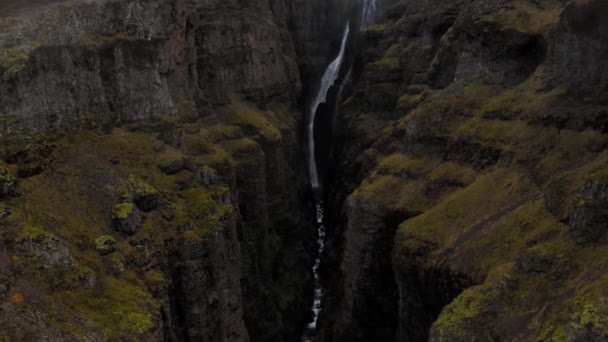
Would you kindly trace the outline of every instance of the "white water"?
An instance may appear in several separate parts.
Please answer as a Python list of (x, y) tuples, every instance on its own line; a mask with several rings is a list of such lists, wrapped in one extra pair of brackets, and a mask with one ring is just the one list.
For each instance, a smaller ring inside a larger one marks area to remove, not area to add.
[[(321, 103), (326, 102), (329, 89), (337, 80), (344, 56), (346, 45), (350, 31), (349, 23), (347, 23), (343, 36), (340, 51), (335, 60), (330, 63), (323, 76), (319, 92), (316, 97), (311, 106), (308, 127), (309, 157), (309, 164), (312, 189), (320, 189), (320, 184), (315, 156), (314, 127), (314, 121), (318, 107)], [(322, 300), (324, 293), (319, 274), (319, 269), (323, 252), (324, 252), (326, 231), (323, 221), (324, 217), (324, 205), (322, 201), (316, 203), (316, 218), (318, 230), (318, 253), (313, 266), (314, 284), (314, 296), (312, 308), (313, 314), (313, 320), (307, 325), (306, 330), (302, 338), (302, 342), (313, 342), (321, 307)], [(363, 0), (363, 10), (361, 27), (364, 28), (376, 21), (379, 17), (381, 12), (380, 0)], [(340, 86), (338, 98), (340, 98), (346, 83), (350, 77), (351, 69)]]
[(362, 17), (361, 28), (364, 28), (374, 23), (380, 17), (381, 13), (381, 0), (363, 0), (363, 10)]
[(327, 100), (327, 95), (330, 88), (335, 82), (338, 77), (345, 53), (346, 45), (350, 31), (349, 23), (347, 23), (343, 36), (340, 51), (337, 57), (330, 64), (327, 68), (322, 78), (320, 88), (318, 93), (311, 105), (309, 118), (308, 129), (309, 157), (309, 169), (311, 180), (311, 184), (314, 190), (320, 188), (320, 184), (317, 167), (315, 155), (314, 128), (314, 123), (317, 109), (319, 105)]
[(323, 295), (323, 290), (320, 279), (319, 270), (321, 260), (321, 256), (324, 250), (325, 244), (325, 237), (326, 231), (323, 222), (324, 209), (323, 202), (319, 201), (316, 206), (316, 218), (318, 229), (318, 237), (317, 241), (318, 245), (318, 253), (313, 267), (314, 281), (314, 297), (312, 309), (313, 311), (313, 319), (306, 327), (307, 331), (303, 337), (301, 342), (310, 342), (314, 336), (320, 311), (321, 311), (321, 303)]

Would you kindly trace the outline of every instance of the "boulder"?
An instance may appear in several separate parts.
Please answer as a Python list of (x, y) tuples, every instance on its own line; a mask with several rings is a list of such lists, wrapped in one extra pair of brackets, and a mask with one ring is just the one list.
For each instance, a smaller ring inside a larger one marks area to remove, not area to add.
[(141, 214), (137, 207), (132, 203), (120, 203), (115, 205), (112, 210), (112, 220), (114, 229), (125, 234), (132, 235), (138, 232), (140, 228), (142, 223), (142, 219)]
[(168, 175), (172, 175), (176, 174), (181, 171), (185, 168), (185, 164), (184, 159), (180, 158), (175, 158), (177, 159), (169, 159), (164, 161), (158, 165), (158, 166), (162, 172)]
[(158, 191), (153, 187), (149, 184), (140, 179), (134, 177), (130, 177), (129, 181), (130, 191), (134, 202), (141, 211), (147, 212), (156, 209), (159, 203), (160, 199), (160, 195)]
[(48, 269), (57, 267), (64, 268), (69, 268), (74, 264), (74, 260), (70, 251), (56, 238), (49, 236), (39, 236), (32, 238), (25, 238), (17, 242), (15, 249), (17, 255), (32, 259), (36, 259), (38, 269)]
[(107, 255), (113, 253), (116, 249), (116, 241), (113, 237), (109, 236), (99, 236), (95, 241), (95, 245), (97, 250), (100, 255)]

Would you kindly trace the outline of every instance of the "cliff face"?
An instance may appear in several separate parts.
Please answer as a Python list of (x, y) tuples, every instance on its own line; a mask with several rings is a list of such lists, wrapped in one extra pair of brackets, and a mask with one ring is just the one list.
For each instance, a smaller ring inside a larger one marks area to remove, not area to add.
[[(341, 275), (326, 275), (330, 285), (322, 330), (326, 341), (363, 341), (392, 335), (399, 341), (541, 340), (598, 341), (606, 339), (606, 292), (605, 221), (604, 177), (607, 163), (606, 109), (606, 24), (597, 18), (607, 10), (603, 1), (431, 1), (404, 1), (386, 9), (383, 20), (361, 34), (363, 50), (355, 63), (354, 74), (336, 124), (333, 161), (328, 198), (331, 227), (327, 267), (340, 267)], [(379, 322), (368, 327), (369, 319)]]
[(0, 225), (3, 232), (0, 267), (0, 337), (19, 340), (90, 340), (297, 341), (306, 322), (312, 284), (311, 265), (315, 230), (312, 217), (300, 142), (301, 71), (319, 70), (333, 47), (331, 40), (315, 41), (323, 32), (333, 32), (334, 21), (326, 20), (340, 2), (246, 1), (40, 1), (0, 4), (0, 157)]
[[(297, 341), (307, 320), (311, 294), (315, 231), (301, 141), (302, 108), (324, 67), (335, 54), (346, 20), (357, 21), (359, 4), (352, 1), (253, 0), (146, 0), (40, 0), (0, 3), (0, 340)], [(607, 285), (608, 197), (608, 89), (606, 5), (602, 0), (385, 1), (383, 18), (350, 41), (352, 73), (342, 92), (330, 91), (330, 100), (340, 96), (338, 116), (321, 115), (334, 126), (326, 203), (329, 232), (322, 271), (327, 290), (319, 323), (318, 341), (452, 341), (533, 340), (604, 341), (608, 335)]]

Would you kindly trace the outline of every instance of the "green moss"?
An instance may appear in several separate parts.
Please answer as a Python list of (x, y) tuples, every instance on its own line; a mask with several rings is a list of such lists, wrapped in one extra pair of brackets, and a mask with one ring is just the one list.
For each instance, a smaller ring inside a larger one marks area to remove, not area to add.
[(209, 189), (203, 188), (193, 188), (185, 190), (181, 194), (181, 200), (175, 205), (175, 221), (184, 231), (184, 236), (191, 241), (198, 241), (202, 238), (214, 232), (221, 227), (222, 222), (225, 218), (233, 213), (233, 207), (229, 204), (225, 204), (221, 202), (222, 197), (228, 192), (228, 188), (224, 186), (213, 186)]
[(557, 0), (543, 0), (532, 3), (524, 0), (514, 0), (508, 9), (492, 17), (487, 18), (489, 21), (494, 22), (503, 27), (515, 29), (521, 32), (537, 34), (547, 32), (553, 25), (557, 23), (563, 8), (564, 4)]
[(55, 238), (55, 235), (48, 231), (36, 225), (27, 222), (23, 224), (22, 230), (18, 233), (17, 241), (30, 240), (34, 240), (41, 237), (51, 238)]
[(453, 162), (446, 162), (434, 169), (428, 177), (429, 181), (434, 182), (444, 182), (454, 184), (460, 184), (465, 186), (470, 184), (475, 180), (476, 174), (474, 170), (469, 166), (465, 165), (461, 165)]
[(407, 113), (408, 112), (415, 108), (418, 104), (420, 104), (425, 97), (425, 94), (418, 94), (412, 95), (408, 94), (404, 94), (399, 98), (397, 106), (397, 110)]
[(592, 174), (591, 179), (593, 180), (597, 180), (603, 182), (608, 182), (608, 168), (605, 168)]
[(383, 33), (386, 28), (386, 25), (380, 24), (372, 24), (374, 25), (370, 25), (364, 30), (368, 32), (379, 33)]
[(139, 286), (111, 277), (106, 277), (100, 280), (102, 284), (102, 289), (79, 289), (59, 293), (55, 296), (64, 302), (82, 318), (85, 325), (96, 330), (100, 330), (110, 337), (114, 338), (128, 334), (142, 334), (154, 327), (156, 319), (152, 316), (151, 312), (158, 312), (160, 304), (148, 293)]
[(396, 69), (400, 68), (399, 59), (398, 57), (385, 57), (373, 63), (373, 65), (377, 68), (382, 69)]
[(8, 49), (4, 48), (0, 48), (0, 68), (7, 70), (10, 73), (17, 73), (25, 68), (30, 58), (28, 52), (23, 49), (12, 48)]
[(466, 290), (452, 301), (449, 305), (445, 307), (438, 318), (433, 325), (433, 329), (439, 332), (439, 342), (448, 342), (450, 338), (458, 336), (465, 338), (467, 333), (465, 328), (471, 323), (471, 321), (481, 315), (483, 306), (482, 300), (483, 296), (479, 289), (474, 287)]
[(276, 141), (282, 138), (281, 130), (282, 125), (274, 112), (270, 111), (261, 111), (252, 105), (235, 100), (226, 108), (225, 112), (221, 117), (221, 119), (225, 124), (241, 126), (245, 131), (257, 131), (261, 137), (268, 141)]
[(109, 236), (101, 236), (96, 239), (95, 240), (95, 244), (97, 251), (101, 253), (102, 254), (107, 254), (113, 251), (117, 242), (113, 237)]
[(149, 184), (142, 180), (132, 175), (130, 175), (128, 181), (133, 191), (139, 194), (145, 195), (146, 194), (157, 194), (158, 192), (156, 189)]
[(396, 153), (381, 159), (375, 171), (381, 174), (401, 175), (405, 176), (406, 175), (414, 178), (423, 176), (432, 166), (436, 162), (424, 159), (412, 159), (402, 154)]
[(525, 81), (514, 87), (508, 88), (490, 99), (482, 109), (483, 114), (490, 117), (496, 113), (509, 117), (516, 117), (526, 119), (534, 118), (558, 99), (565, 94), (565, 89), (558, 87), (547, 92), (547, 86), (542, 69), (538, 69), (535, 74)]
[(193, 101), (185, 100), (181, 100), (177, 101), (176, 105), (178, 112), (179, 117), (186, 122), (192, 122), (196, 121), (199, 117), (199, 113)]
[(163, 273), (157, 270), (151, 270), (147, 272), (146, 272), (144, 276), (144, 279), (148, 282), (154, 284), (164, 284), (165, 282), (165, 278)]
[(112, 209), (112, 217), (118, 219), (125, 219), (129, 217), (133, 212), (135, 208), (133, 203), (121, 203), (114, 205)]

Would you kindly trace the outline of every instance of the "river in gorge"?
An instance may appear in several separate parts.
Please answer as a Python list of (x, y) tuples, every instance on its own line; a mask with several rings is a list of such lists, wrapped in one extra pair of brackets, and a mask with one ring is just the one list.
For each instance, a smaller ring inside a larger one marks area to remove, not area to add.
[[(344, 62), (347, 44), (351, 31), (351, 22), (347, 22), (343, 33), (339, 52), (335, 59), (328, 65), (321, 79), (318, 93), (314, 98), (311, 104), (308, 119), (307, 129), (308, 151), (308, 162), (311, 186), (314, 192), (320, 193), (322, 187), (315, 155), (315, 141), (314, 137), (315, 127), (315, 120), (319, 106), (323, 103), (327, 101), (328, 92), (337, 80)], [(316, 224), (318, 233), (317, 244), (317, 253), (313, 267), (314, 283), (314, 292), (313, 301), (311, 306), (312, 314), (312, 319), (306, 327), (302, 338), (302, 342), (310, 342), (314, 341), (319, 315), (322, 308), (322, 303), (324, 292), (320, 277), (319, 270), (325, 246), (326, 229), (324, 221), (324, 204), (320, 199), (315, 203), (316, 211)], [(381, 12), (381, 0), (363, 0), (360, 26), (362, 30), (376, 21), (379, 17)], [(340, 86), (340, 93), (350, 74), (350, 70), (344, 81)]]

